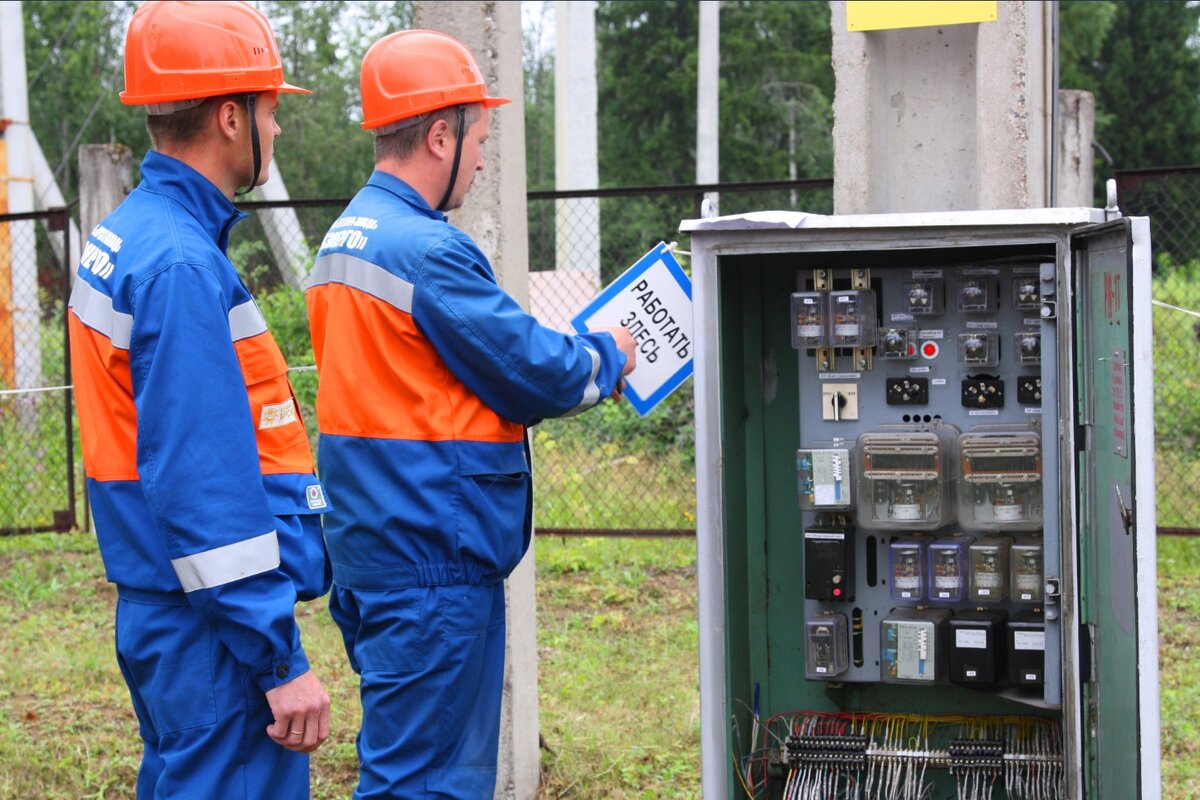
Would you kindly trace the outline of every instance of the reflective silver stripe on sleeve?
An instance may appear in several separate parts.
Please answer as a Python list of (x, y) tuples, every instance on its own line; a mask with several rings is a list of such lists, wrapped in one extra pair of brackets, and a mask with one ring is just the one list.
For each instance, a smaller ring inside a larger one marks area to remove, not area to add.
[(192, 555), (171, 560), (184, 593), (211, 588), (275, 569), (280, 563), (277, 532), (273, 530), (266, 534)]
[(267, 326), (261, 312), (253, 300), (248, 300), (230, 309), (228, 317), (232, 338), (235, 341), (252, 337), (266, 332)]
[(406, 313), (412, 313), (413, 284), (364, 259), (343, 253), (331, 253), (318, 257), (310, 277), (309, 288), (332, 283), (343, 284), (367, 293)]
[(129, 314), (114, 311), (112, 298), (91, 285), (84, 278), (78, 278), (72, 291), (69, 306), (84, 325), (105, 335), (110, 339), (114, 347), (125, 350), (129, 350), (133, 317)]
[(592, 359), (592, 368), (584, 394), (583, 400), (580, 404), (563, 415), (565, 417), (573, 416), (594, 406), (600, 400), (599, 387), (595, 381), (600, 367), (600, 358), (597, 352), (585, 346), (586, 351)]

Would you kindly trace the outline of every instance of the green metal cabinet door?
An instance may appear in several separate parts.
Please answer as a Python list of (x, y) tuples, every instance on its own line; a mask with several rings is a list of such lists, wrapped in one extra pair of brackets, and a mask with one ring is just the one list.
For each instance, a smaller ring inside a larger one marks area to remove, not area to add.
[(1150, 305), (1149, 221), (1144, 218), (1127, 218), (1083, 229), (1072, 238), (1075, 355), (1077, 359), (1078, 531), (1081, 641), (1083, 779), (1087, 798), (1106, 800), (1157, 799), (1160, 793), (1155, 552), (1152, 335)]

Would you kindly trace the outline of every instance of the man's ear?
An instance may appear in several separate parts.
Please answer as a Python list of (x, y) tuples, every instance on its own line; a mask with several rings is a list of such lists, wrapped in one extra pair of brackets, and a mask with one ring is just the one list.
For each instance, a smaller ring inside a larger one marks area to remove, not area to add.
[(239, 132), (244, 123), (244, 107), (231, 98), (220, 103), (216, 112), (216, 121), (217, 129), (221, 136), (230, 140), (236, 139)]
[(453, 138), (448, 120), (438, 119), (430, 128), (426, 136), (425, 143), (430, 152), (440, 158), (446, 158), (449, 148), (453, 148)]

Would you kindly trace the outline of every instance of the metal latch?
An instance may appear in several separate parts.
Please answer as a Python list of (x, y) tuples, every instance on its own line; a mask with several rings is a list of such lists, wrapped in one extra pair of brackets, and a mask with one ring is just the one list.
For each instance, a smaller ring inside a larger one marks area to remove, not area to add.
[(1114, 485), (1114, 489), (1117, 497), (1118, 508), (1122, 523), (1125, 529), (1126, 536), (1130, 534), (1133, 524), (1133, 517), (1131, 509), (1125, 504), (1121, 490), (1119, 485)]

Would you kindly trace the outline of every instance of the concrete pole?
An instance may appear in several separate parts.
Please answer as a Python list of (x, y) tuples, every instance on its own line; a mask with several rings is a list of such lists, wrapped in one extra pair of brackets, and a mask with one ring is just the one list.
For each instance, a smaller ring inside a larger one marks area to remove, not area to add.
[[(31, 133), (29, 141), (31, 148), (31, 154), (34, 184), (34, 202), (36, 210), (44, 210), (66, 206), (66, 202), (50, 168), (48, 162), (36, 137)], [(72, 286), (76, 275), (73, 267), (78, 264), (80, 256), (80, 231), (73, 218), (68, 215), (68, 230), (63, 232), (45, 230), (57, 258), (63, 259), (63, 236), (67, 235), (67, 245), (70, 250), (68, 262), (72, 265), (71, 280)]]
[[(555, 7), (556, 42), (555, 61), (555, 180), (557, 190), (593, 189), (598, 187), (596, 43), (595, 18), (597, 3), (593, 0), (557, 0)], [(577, 198), (556, 201), (556, 268), (562, 270), (585, 270), (595, 275), (591, 282), (593, 288), (599, 287), (600, 251), (599, 198)]]
[(1053, 198), (1053, 121), (1055, 117), (1053, 7), (1036, 0), (1014, 0), (998, 4), (998, 20), (991, 22), (863, 32), (847, 32), (845, 2), (830, 2), (836, 87), (834, 105), (834, 207), (838, 214), (1036, 207), (1049, 207)]
[(79, 146), (79, 208), (81, 227), (89, 233), (124, 200), (133, 187), (132, 174), (132, 152), (127, 146), (120, 144), (91, 144)]
[[(305, 290), (312, 258), (307, 241), (294, 208), (258, 209), (256, 214), (265, 234), (280, 276), (288, 286), (301, 291)], [(291, 198), (274, 160), (270, 165), (268, 181), (256, 189), (255, 196), (268, 201), (285, 201)]]
[[(719, 14), (720, 0), (702, 0), (699, 5), (697, 101), (696, 181), (700, 184), (719, 183)], [(702, 217), (717, 216), (719, 212), (719, 197), (717, 193), (707, 193), (702, 203)]]
[[(512, 103), (491, 111), (490, 137), (485, 146), (485, 170), (479, 174), (463, 208), (453, 213), (453, 223), (471, 235), (490, 259), (502, 287), (527, 309), (529, 302), (522, 46), (520, 3), (473, 0), (455, 3), (421, 1), (416, 3), (415, 26), (441, 31), (462, 40), (474, 53), (491, 93), (511, 99)], [(540, 774), (537, 681), (537, 659), (533, 548), (506, 582), (507, 635), (498, 779), (494, 796), (499, 800), (532, 800), (536, 797)]]
[(1059, 114), (1061, 134), (1059, 141), (1058, 170), (1058, 205), (1068, 207), (1072, 206), (1091, 207), (1095, 205), (1093, 182), (1093, 164), (1092, 143), (1094, 135), (1095, 101), (1091, 92), (1076, 90), (1059, 90)]
[[(0, 119), (10, 120), (3, 132), (7, 167), (0, 177), (5, 179), (8, 209), (12, 213), (26, 213), (34, 210), (31, 146), (32, 135), (28, 104), (22, 9), (20, 2), (0, 2)], [(8, 222), (9, 243), (7, 263), (0, 262), (0, 271), (9, 272), (11, 296), (0, 301), (10, 303), (12, 363), (0, 365), (4, 374), (11, 376), (12, 388), (25, 389), (41, 386), (40, 311), (38, 292), (36, 245), (33, 223), (29, 221)], [(0, 331), (0, 342), (9, 337), (9, 331)]]

